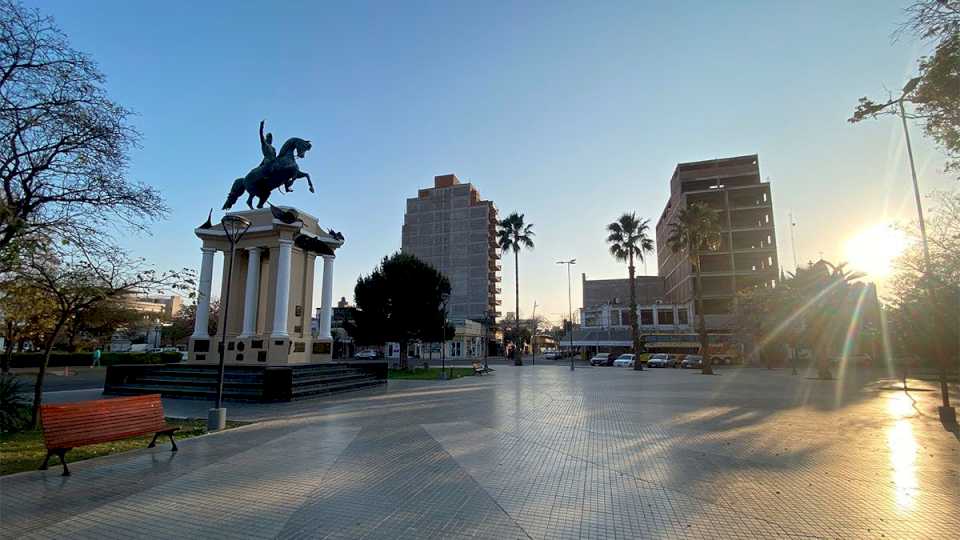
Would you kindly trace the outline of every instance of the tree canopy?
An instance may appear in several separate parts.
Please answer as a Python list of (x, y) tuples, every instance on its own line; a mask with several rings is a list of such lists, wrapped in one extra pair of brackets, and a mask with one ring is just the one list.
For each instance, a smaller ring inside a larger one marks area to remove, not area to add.
[(890, 96), (885, 100), (876, 100), (863, 96), (849, 121), (853, 123), (886, 114), (900, 114), (899, 105), (900, 98), (913, 104), (913, 110), (907, 112), (907, 117), (919, 120), (923, 124), (924, 133), (938, 144), (947, 155), (946, 170), (960, 172), (960, 0), (924, 0), (915, 2), (906, 8), (907, 20), (900, 28), (896, 35), (912, 34), (922, 40), (933, 44), (933, 54), (918, 59), (918, 77), (906, 86), (902, 95)]
[(164, 216), (166, 208), (158, 192), (152, 187), (128, 180), (126, 176), (128, 153), (137, 144), (139, 135), (129, 122), (131, 112), (109, 99), (104, 87), (105, 78), (91, 57), (72, 48), (66, 37), (49, 18), (12, 0), (0, 0), (0, 256), (7, 257), (18, 244), (35, 236), (54, 237), (80, 245), (101, 242), (118, 226), (143, 227), (145, 222)]
[(380, 345), (386, 342), (398, 342), (401, 347), (401, 363), (405, 368), (407, 343), (415, 340), (434, 341), (439, 337), (441, 327), (447, 327), (445, 312), (440, 308), (451, 292), (449, 280), (433, 267), (412, 255), (398, 252), (384, 258), (371, 274), (358, 279), (354, 292), (354, 299), (358, 310), (355, 316), (355, 325), (349, 332), (358, 343)]

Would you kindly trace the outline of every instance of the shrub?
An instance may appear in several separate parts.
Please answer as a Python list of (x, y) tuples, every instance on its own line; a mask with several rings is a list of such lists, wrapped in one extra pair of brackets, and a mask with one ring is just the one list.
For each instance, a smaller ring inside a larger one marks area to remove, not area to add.
[[(121, 353), (103, 352), (99, 363), (103, 366), (122, 364), (151, 364), (174, 363), (181, 361), (180, 352), (152, 353)], [(59, 352), (53, 352), (47, 367), (80, 366), (90, 366), (93, 361), (92, 352), (77, 352), (73, 353)], [(11, 367), (18, 368), (34, 368), (39, 367), (43, 359), (43, 354), (38, 352), (30, 352), (26, 353), (17, 353), (13, 355)]]
[(28, 421), (30, 414), (30, 406), (23, 397), (24, 387), (20, 380), (15, 375), (5, 374), (0, 376), (0, 432), (11, 433), (20, 430)]

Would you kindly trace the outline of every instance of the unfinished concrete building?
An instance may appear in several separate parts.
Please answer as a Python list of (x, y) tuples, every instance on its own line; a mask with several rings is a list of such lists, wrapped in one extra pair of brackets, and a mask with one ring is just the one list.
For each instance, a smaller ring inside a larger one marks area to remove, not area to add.
[(496, 241), (497, 210), (492, 201), (482, 200), (476, 188), (469, 183), (461, 183), (454, 174), (435, 176), (434, 187), (419, 190), (417, 197), (407, 199), (402, 235), (402, 252), (414, 255), (435, 267), (450, 280), (452, 289), (448, 305), (449, 317), (483, 321), (490, 313), (498, 318), (500, 256)]
[(770, 184), (761, 180), (757, 154), (736, 157), (678, 164), (671, 179), (671, 196), (656, 226), (659, 274), (664, 280), (665, 299), (670, 303), (682, 304), (693, 300), (694, 284), (693, 266), (683, 253), (675, 254), (667, 245), (671, 223), (676, 220), (679, 211), (694, 202), (701, 202), (718, 211), (722, 230), (719, 250), (701, 252), (704, 308), (708, 329), (722, 329), (731, 327), (735, 299), (737, 291), (759, 286), (772, 286), (778, 278), (777, 249)]

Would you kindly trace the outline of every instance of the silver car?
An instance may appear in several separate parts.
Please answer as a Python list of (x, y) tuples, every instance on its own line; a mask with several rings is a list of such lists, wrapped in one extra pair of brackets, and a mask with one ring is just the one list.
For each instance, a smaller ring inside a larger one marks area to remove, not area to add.
[(681, 363), (681, 368), (691, 368), (695, 369), (698, 368), (702, 368), (703, 362), (703, 356), (699, 355), (687, 355)]
[(661, 353), (650, 355), (647, 365), (652, 368), (665, 368), (674, 367), (676, 361), (669, 354)]

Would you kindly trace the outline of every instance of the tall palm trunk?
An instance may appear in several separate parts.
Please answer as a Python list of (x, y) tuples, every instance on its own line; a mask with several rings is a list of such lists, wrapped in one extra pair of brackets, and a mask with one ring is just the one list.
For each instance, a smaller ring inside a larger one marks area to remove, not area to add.
[(628, 268), (629, 276), (630, 298), (630, 318), (632, 345), (632, 351), (634, 355), (634, 370), (642, 370), (642, 364), (639, 357), (639, 335), (635, 285), (635, 271), (633, 251), (630, 249), (629, 258), (629, 264)]
[(514, 250), (515, 258), (515, 315), (516, 319), (515, 332), (514, 357), (514, 365), (522, 365), (522, 357), (521, 328), (519, 308), (519, 273), (518, 250)]
[(703, 308), (702, 287), (702, 281), (700, 267), (700, 259), (698, 254), (697, 259), (697, 263), (695, 267), (695, 289), (694, 293), (695, 297), (697, 314), (699, 339), (702, 358), (702, 374), (713, 374), (711, 362), (708, 352), (708, 338)]

